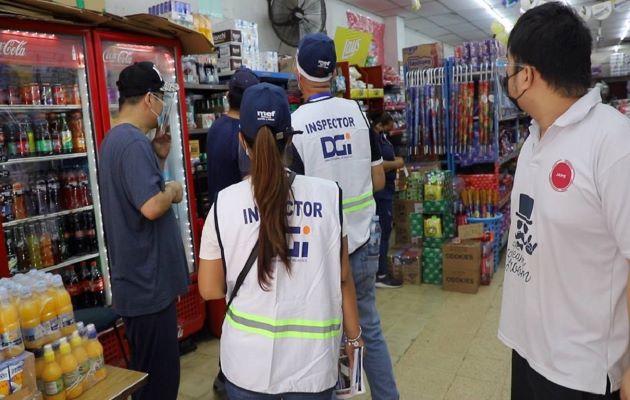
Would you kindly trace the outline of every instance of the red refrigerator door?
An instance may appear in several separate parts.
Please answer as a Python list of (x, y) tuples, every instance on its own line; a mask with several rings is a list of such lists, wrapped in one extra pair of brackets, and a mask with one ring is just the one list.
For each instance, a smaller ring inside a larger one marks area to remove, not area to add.
[[(67, 283), (77, 284), (77, 275), (83, 277), (84, 285), (73, 285), (73, 301), (76, 307), (86, 307), (110, 302), (108, 265), (103, 233), (96, 170), (94, 123), (97, 118), (89, 100), (95, 96), (96, 87), (89, 82), (95, 79), (92, 66), (91, 34), (87, 31), (51, 24), (18, 22), (0, 18), (0, 174), (2, 229), (2, 244), (0, 251), (5, 253), (6, 257), (0, 257), (0, 275), (8, 276), (34, 269), (62, 274)], [(90, 288), (89, 275), (95, 269), (102, 269), (103, 281), (97, 272)]]
[[(150, 61), (154, 63), (160, 72), (165, 82), (176, 84), (181, 82), (180, 61), (180, 52), (177, 42), (152, 38), (146, 38), (130, 35), (100, 32), (96, 32), (95, 50), (97, 55), (101, 108), (104, 134), (117, 123), (116, 119), (118, 115), (118, 92), (116, 84), (120, 73), (127, 66), (139, 61)], [(168, 116), (172, 145), (166, 164), (164, 174), (165, 180), (174, 180), (180, 182), (184, 187), (184, 198), (181, 203), (172, 205), (178, 221), (180, 234), (186, 250), (189, 272), (193, 272), (195, 268), (195, 256), (193, 241), (193, 228), (191, 222), (191, 210), (195, 210), (193, 188), (190, 182), (191, 173), (188, 161), (188, 142), (182, 124), (182, 115), (185, 115), (183, 85), (178, 92), (172, 96), (173, 105)]]

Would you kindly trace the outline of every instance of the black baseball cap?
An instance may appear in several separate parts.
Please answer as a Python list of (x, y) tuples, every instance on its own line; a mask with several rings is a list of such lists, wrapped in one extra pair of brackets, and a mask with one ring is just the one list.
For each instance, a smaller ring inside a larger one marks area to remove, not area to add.
[(119, 76), (119, 79), (116, 83), (121, 97), (126, 98), (144, 95), (149, 92), (159, 93), (163, 93), (165, 84), (158, 69), (153, 62), (144, 61), (135, 63), (123, 69)]
[(247, 68), (243, 67), (237, 70), (232, 77), (229, 82), (229, 92), (233, 99), (240, 103), (242, 99), (243, 94), (247, 88), (260, 83), (258, 78), (253, 71)]

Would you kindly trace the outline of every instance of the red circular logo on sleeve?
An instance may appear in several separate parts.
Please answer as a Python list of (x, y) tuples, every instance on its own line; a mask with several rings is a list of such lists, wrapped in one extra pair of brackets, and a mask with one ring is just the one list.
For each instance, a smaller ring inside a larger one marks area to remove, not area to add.
[(554, 165), (550, 174), (550, 182), (553, 189), (557, 191), (562, 192), (566, 191), (571, 185), (573, 181), (575, 175), (574, 170), (570, 162), (566, 160), (558, 160)]

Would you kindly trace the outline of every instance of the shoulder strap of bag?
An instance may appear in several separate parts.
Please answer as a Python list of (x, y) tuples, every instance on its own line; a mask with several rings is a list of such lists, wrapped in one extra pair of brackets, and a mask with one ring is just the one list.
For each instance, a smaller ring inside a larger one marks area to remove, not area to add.
[[(232, 303), (244, 281), (250, 271), (257, 256), (258, 241), (257, 240), (244, 266), (236, 280), (235, 285), (231, 293), (230, 298), (227, 305), (228, 310)], [(296, 173), (290, 170), (289, 175), (289, 186), (291, 186), (296, 176)]]

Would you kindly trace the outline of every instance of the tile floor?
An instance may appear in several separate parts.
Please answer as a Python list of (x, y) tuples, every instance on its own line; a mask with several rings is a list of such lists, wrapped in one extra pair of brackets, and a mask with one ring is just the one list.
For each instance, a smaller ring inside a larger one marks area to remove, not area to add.
[[(496, 338), (500, 310), (503, 270), (500, 269), (490, 286), (480, 288), (479, 294), (473, 295), (445, 292), (439, 286), (427, 285), (407, 285), (400, 289), (377, 289), (377, 301), (381, 316), (383, 329), (388, 343), (402, 400), (508, 400), (510, 391), (510, 351)], [(213, 399), (212, 383), (218, 369), (219, 343), (218, 339), (205, 339), (198, 342), (196, 351), (182, 357), (182, 370), (179, 400), (207, 399)], [(368, 394), (354, 399), (365, 400), (371, 398)]]

